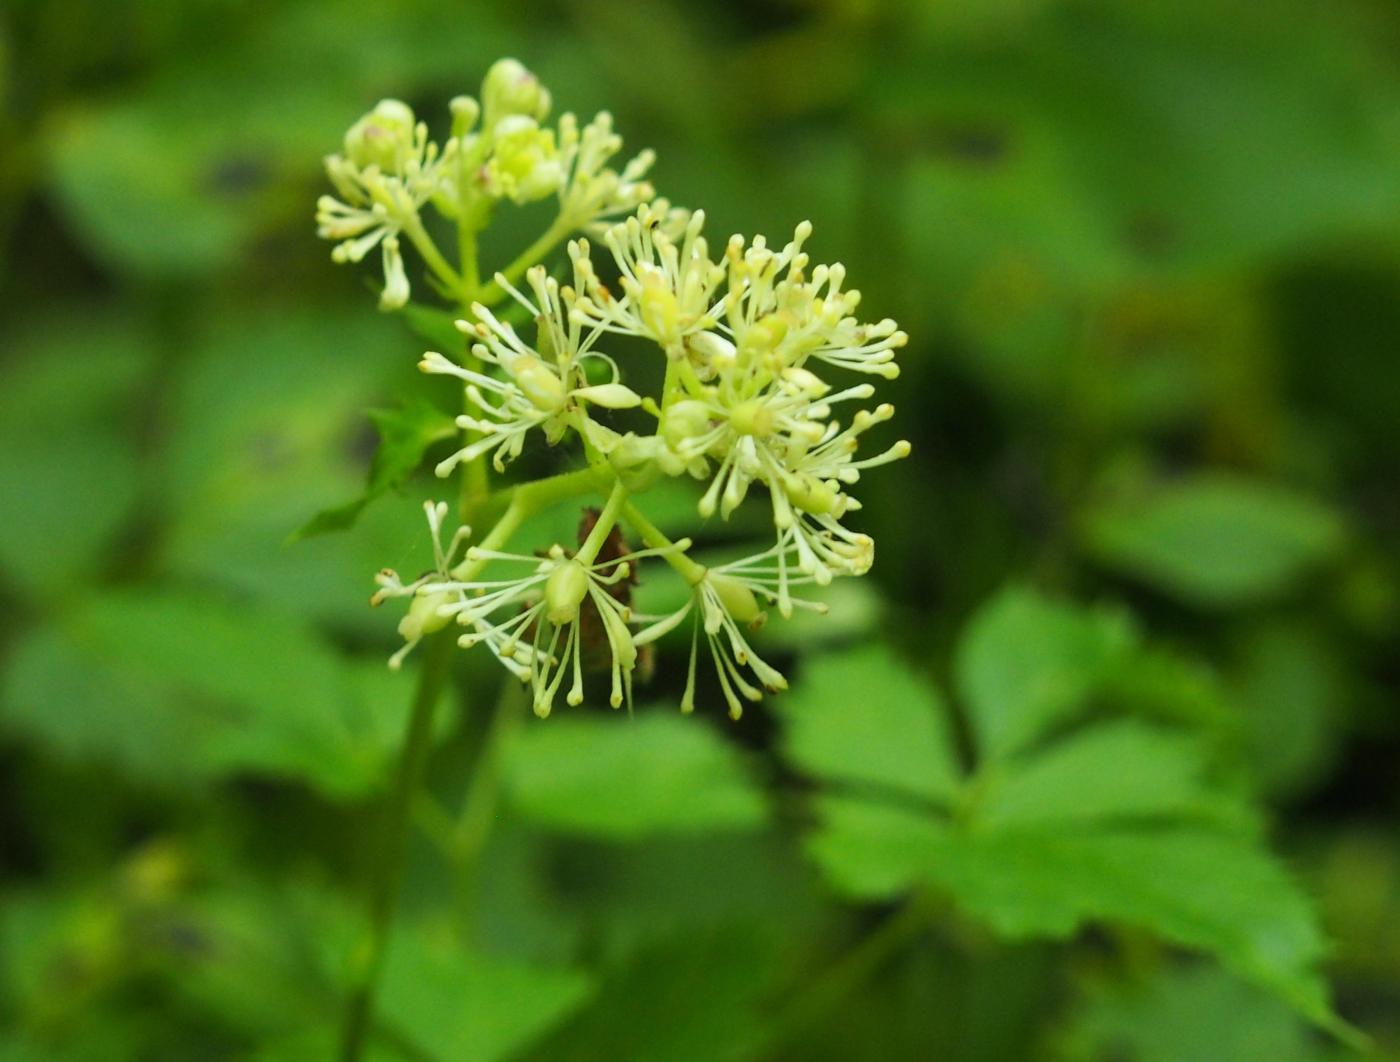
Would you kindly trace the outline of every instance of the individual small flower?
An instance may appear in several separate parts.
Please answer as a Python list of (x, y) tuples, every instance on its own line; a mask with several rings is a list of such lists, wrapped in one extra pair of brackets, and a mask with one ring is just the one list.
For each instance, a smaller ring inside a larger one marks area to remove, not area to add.
[(412, 597), (409, 609), (399, 624), (399, 632), (406, 642), (390, 659), (389, 666), (398, 671), (403, 660), (426, 635), (447, 626), (451, 616), (439, 611), (451, 602), (451, 595), (442, 591), (423, 592), (425, 587), (448, 580), (459, 550), (471, 533), (470, 527), (459, 527), (445, 547), (442, 540), (443, 528), (449, 508), (445, 502), (425, 502), (424, 506), (433, 546), (434, 570), (406, 584), (395, 570), (386, 568), (377, 573), (375, 581), (379, 588), (369, 601), (375, 608), (389, 598)]
[[(497, 281), (535, 317), (539, 338), (537, 347), (524, 343), (510, 323), (502, 321), (482, 304), (472, 306), (478, 323), (458, 322), (459, 329), (481, 341), (472, 348), (476, 358), (503, 371), (504, 379), (459, 365), (436, 352), (427, 352), (419, 365), (424, 372), (457, 376), (465, 382), (467, 398), (483, 415), (464, 414), (457, 418), (458, 425), (478, 434), (478, 438), (437, 465), (437, 475), (446, 476), (460, 463), (490, 451), (498, 471), (521, 453), (526, 435), (534, 428), (542, 428), (550, 445), (557, 443), (571, 425), (581, 431), (595, 447), (605, 452), (615, 444), (617, 435), (589, 418), (587, 406), (626, 410), (640, 404), (641, 397), (620, 382), (620, 375), (614, 360), (592, 347), (601, 330), (586, 330), (571, 314), (575, 296), (572, 288), (562, 287), (538, 265), (527, 272), (527, 281), (535, 297), (533, 302), (498, 274)], [(588, 383), (586, 362), (600, 360), (611, 375), (607, 383)]]
[(908, 340), (891, 319), (863, 325), (853, 315), (861, 300), (859, 291), (841, 289), (847, 272), (842, 264), (818, 265), (807, 278), (808, 256), (801, 249), (813, 230), (809, 221), (798, 224), (793, 239), (780, 251), (772, 251), (760, 235), (746, 249), (742, 237), (732, 237), (726, 249), (728, 280), (724, 314), (719, 326), (738, 348), (764, 352), (773, 366), (800, 367), (810, 359), (845, 369), (893, 378), (899, 375), (893, 353)]
[(473, 629), (458, 640), (465, 648), (486, 641), (503, 661), (528, 661), (526, 677), (532, 686), (534, 711), (547, 717), (567, 674), (573, 676), (565, 699), (568, 704), (579, 705), (584, 697), (582, 618), (588, 608), (600, 623), (607, 647), (611, 680), (610, 703), (615, 707), (631, 703), (632, 676), (637, 664), (637, 649), (629, 628), (631, 609), (611, 593), (611, 589), (628, 578), (638, 559), (689, 547), (687, 541), (659, 550), (640, 550), (599, 562), (588, 562), (553, 545), (544, 557), (472, 548), (465, 553), (468, 563), (503, 563), (526, 568), (518, 577), (488, 580), (452, 580), (423, 586), (422, 592), (456, 594), (454, 601), (441, 607), (438, 614), (454, 615), (457, 621)]
[(777, 545), (759, 554), (729, 564), (703, 569), (703, 574), (693, 583), (691, 596), (681, 608), (639, 632), (633, 639), (638, 646), (651, 643), (678, 626), (687, 616), (694, 615), (686, 685), (680, 707), (686, 713), (694, 709), (699, 638), (702, 630), (731, 718), (741, 717), (743, 700), (756, 702), (762, 699), (762, 690), (744, 676), (743, 669), (748, 669), (763, 688), (773, 693), (788, 687), (784, 676), (755, 653), (744, 634), (744, 629), (757, 630), (767, 619), (759, 599), (778, 604), (785, 617), (796, 607), (825, 613), (825, 604), (792, 598), (788, 590), (793, 583), (812, 582), (812, 577), (794, 573), (786, 560), (792, 544), (784, 538)]
[(534, 202), (557, 192), (564, 181), (564, 173), (552, 130), (541, 129), (535, 119), (518, 113), (504, 118), (495, 125), (492, 153), (488, 162), (481, 168), (479, 180), (486, 192), (494, 198), (508, 198), (519, 205)]
[(336, 242), (331, 258), (337, 262), (359, 262), (377, 246), (381, 246), (385, 281), (380, 304), (383, 309), (397, 309), (407, 302), (410, 290), (397, 236), (409, 225), (418, 224), (418, 211), (433, 196), (439, 181), (440, 162), (437, 145), (428, 140), (426, 125), (415, 121), (412, 110), (400, 101), (384, 100), (352, 126), (345, 136), (344, 153), (326, 157), (326, 171), (339, 196), (323, 195), (317, 200), (317, 235)]
[(551, 106), (551, 95), (535, 75), (516, 59), (504, 57), (493, 64), (483, 80), (481, 96), (481, 109), (485, 126), (492, 130), (501, 120), (514, 116), (523, 116), (538, 122), (547, 116)]
[(654, 187), (643, 178), (656, 160), (653, 151), (644, 150), (627, 162), (620, 172), (607, 165), (608, 161), (622, 149), (622, 139), (613, 130), (611, 114), (602, 111), (580, 132), (577, 119), (572, 113), (563, 114), (559, 121), (559, 162), (564, 178), (559, 194), (561, 228), (590, 229), (606, 226), (612, 219), (636, 209), (654, 197)]
[(667, 214), (650, 206), (643, 206), (630, 218), (608, 230), (605, 239), (618, 265), (624, 298), (617, 298), (590, 273), (585, 295), (578, 300), (578, 313), (582, 318), (608, 331), (651, 338), (674, 360), (684, 356), (686, 338), (715, 327), (714, 294), (725, 276), (724, 267), (710, 260), (703, 233), (704, 215), (702, 210), (691, 215), (678, 243), (661, 228)]

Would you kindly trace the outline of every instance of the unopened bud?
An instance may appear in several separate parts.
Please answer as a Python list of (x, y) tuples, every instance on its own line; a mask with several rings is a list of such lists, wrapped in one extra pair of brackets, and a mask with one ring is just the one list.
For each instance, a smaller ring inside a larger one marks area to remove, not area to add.
[(481, 96), (486, 129), (494, 129), (497, 122), (510, 115), (523, 115), (540, 121), (548, 114), (551, 104), (550, 94), (541, 84), (536, 76), (517, 60), (506, 58), (497, 61), (489, 70), (483, 81)]
[(572, 622), (578, 617), (579, 609), (588, 591), (588, 576), (582, 564), (573, 558), (562, 563), (551, 573), (546, 582), (544, 593), (546, 616), (551, 624), (562, 626)]
[(345, 155), (353, 164), (361, 168), (375, 166), (385, 173), (396, 173), (411, 152), (415, 127), (415, 117), (411, 108), (400, 100), (386, 99), (358, 120), (345, 134)]
[(440, 614), (439, 609), (450, 602), (450, 597), (445, 591), (433, 594), (419, 595), (414, 597), (408, 611), (398, 625), (398, 633), (408, 642), (415, 642), (427, 635), (444, 628), (450, 622), (450, 617)]

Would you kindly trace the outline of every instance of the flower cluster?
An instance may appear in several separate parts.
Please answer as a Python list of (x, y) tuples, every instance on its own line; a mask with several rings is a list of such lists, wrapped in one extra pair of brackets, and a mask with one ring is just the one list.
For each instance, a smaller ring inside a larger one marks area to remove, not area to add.
[(550, 231), (556, 239), (616, 217), (653, 198), (653, 188), (644, 178), (655, 158), (649, 150), (638, 154), (617, 171), (608, 164), (623, 146), (606, 111), (581, 128), (574, 114), (563, 114), (556, 129), (546, 126), (552, 98), (536, 77), (514, 59), (496, 62), (483, 80), (480, 101), (463, 95), (451, 101), (452, 133), (441, 145), (429, 138), (428, 128), (403, 101), (383, 100), (347, 131), (342, 152), (326, 157), (326, 171), (337, 195), (322, 195), (317, 204), (318, 235), (336, 243), (332, 258), (338, 262), (358, 262), (376, 247), (382, 248), (384, 284), (379, 305), (386, 310), (405, 306), (411, 291), (400, 242), (406, 238), (422, 256), (440, 293), (455, 301), (470, 283), (437, 249), (424, 223), (427, 206), (446, 219), (475, 231), (485, 227), (496, 204), (504, 200), (521, 205), (556, 196), (559, 213)]
[[(861, 321), (859, 292), (847, 287), (843, 265), (813, 264), (805, 248), (813, 229), (805, 220), (782, 246), (735, 236), (711, 249), (704, 212), (675, 210), (641, 179), (653, 159), (645, 152), (618, 172), (605, 166), (620, 146), (605, 114), (581, 131), (569, 114), (553, 130), (543, 126), (550, 96), (520, 64), (507, 60), (492, 67), (480, 102), (455, 100), (453, 139), (440, 151), (402, 104), (383, 104), (347, 133), (345, 154), (330, 161), (341, 199), (322, 202), (323, 234), (343, 240), (336, 253), (351, 259), (384, 245), (387, 303), (406, 295), (397, 237), (415, 239), (417, 211), (428, 202), (474, 234), (486, 203), (558, 195), (560, 220), (546, 235), (580, 234), (567, 245), (568, 269), (556, 276), (539, 260), (552, 244), (547, 238), (483, 286), (463, 269), (448, 293), (462, 308), (467, 352), (427, 352), (419, 368), (460, 382), (462, 441), (435, 466), (443, 478), (464, 466), (484, 477), (484, 461), (502, 475), (536, 438), (536, 449), (578, 440), (586, 469), (513, 487), (506, 515), (476, 546), (463, 528), (444, 545), (446, 504), (427, 507), (435, 554), (434, 570), (409, 583), (385, 570), (375, 599), (410, 598), (398, 660), (423, 636), (456, 623), (461, 646), (486, 645), (508, 670), (532, 686), (536, 712), (548, 715), (561, 688), (569, 704), (581, 701), (591, 655), (605, 658), (612, 704), (628, 703), (643, 649), (690, 621), (690, 654), (682, 710), (696, 705), (698, 657), (708, 654), (730, 715), (787, 682), (750, 644), (771, 607), (781, 616), (826, 607), (793, 593), (870, 570), (875, 544), (849, 522), (860, 506), (852, 491), (864, 471), (908, 455), (907, 441), (867, 450), (866, 435), (894, 416), (891, 404), (870, 404), (878, 382), (897, 378), (896, 352), (908, 339), (892, 320)], [(766, 495), (774, 536), (741, 561), (708, 566), (695, 559), (690, 538), (672, 542), (645, 515), (646, 491), (668, 478), (694, 484), (696, 522), (728, 519), (753, 494)], [(529, 511), (594, 491), (607, 497), (572, 549), (557, 541), (535, 555), (503, 549)], [(641, 616), (631, 606), (631, 588), (643, 557), (663, 562), (686, 584), (684, 603), (665, 615)], [(622, 365), (649, 360), (653, 371), (624, 376)], [(624, 524), (644, 544), (634, 551), (621, 544)]]

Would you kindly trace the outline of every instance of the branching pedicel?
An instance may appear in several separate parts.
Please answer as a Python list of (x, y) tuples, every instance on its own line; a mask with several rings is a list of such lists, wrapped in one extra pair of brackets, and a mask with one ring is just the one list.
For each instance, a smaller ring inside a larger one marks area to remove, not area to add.
[[(323, 196), (318, 206), (319, 234), (336, 242), (335, 261), (359, 261), (378, 245), (384, 263), (383, 309), (402, 308), (411, 294), (401, 240), (418, 250), (433, 287), (467, 314), (456, 326), (470, 339), (470, 353), (460, 361), (429, 351), (419, 364), (422, 371), (459, 380), (464, 388), (463, 445), (435, 469), (444, 478), (461, 467), (483, 482), (486, 458), (499, 474), (535, 435), (558, 448), (576, 439), (588, 466), (580, 471), (510, 488), (510, 502), (499, 522), (475, 546), (465, 525), (447, 535), (448, 505), (426, 506), (435, 550), (435, 570), (409, 583), (386, 569), (374, 599), (409, 598), (396, 666), (421, 638), (454, 622), (464, 628), (458, 644), (485, 647), (532, 689), (535, 712), (548, 715), (561, 688), (570, 705), (583, 700), (586, 665), (580, 631), (585, 619), (601, 626), (610, 659), (611, 703), (629, 703), (639, 648), (691, 620), (691, 653), (682, 710), (693, 709), (701, 632), (731, 714), (786, 681), (752, 649), (746, 632), (761, 625), (770, 606), (787, 618), (796, 608), (825, 609), (794, 595), (794, 587), (865, 574), (873, 561), (873, 541), (842, 522), (860, 503), (847, 492), (865, 469), (908, 455), (905, 441), (858, 459), (860, 436), (894, 414), (890, 404), (849, 410), (875, 396), (869, 380), (831, 383), (823, 375), (895, 378), (894, 353), (907, 339), (892, 321), (859, 323), (859, 292), (846, 288), (841, 264), (812, 266), (804, 248), (812, 227), (804, 221), (781, 249), (735, 235), (714, 255), (704, 235), (704, 214), (673, 209), (643, 178), (653, 159), (646, 151), (616, 171), (607, 164), (622, 146), (605, 113), (580, 130), (572, 114), (548, 129), (549, 94), (519, 63), (502, 59), (484, 80), (481, 103), (462, 96), (452, 102), (452, 136), (440, 147), (404, 103), (386, 100), (353, 126), (326, 168), (340, 198)], [(756, 555), (721, 566), (703, 566), (690, 556), (691, 540), (669, 541), (644, 514), (646, 491), (664, 477), (691, 477), (702, 483), (697, 516), (729, 518), (758, 483), (769, 497), (775, 541)], [(477, 278), (476, 236), (502, 201), (522, 204), (555, 196), (558, 216), (538, 239), (487, 285)], [(539, 556), (504, 551), (523, 518), (546, 505), (594, 492), (607, 501), (578, 549), (556, 544)], [(646, 555), (664, 559), (690, 586), (690, 598), (670, 616), (639, 617), (611, 591)], [(644, 339), (665, 369), (660, 395), (632, 390), (609, 344)], [(600, 279), (588, 239), (569, 241), (567, 283), (538, 264), (558, 243), (581, 232), (600, 238), (619, 275), (613, 288)], [(459, 264), (455, 266), (438, 250), (423, 220), (428, 207), (458, 228)], [(602, 549), (619, 520), (630, 526), (647, 548), (618, 557)], [(644, 410), (651, 431), (618, 431), (608, 421), (610, 410)], [(532, 322), (522, 335), (495, 306), (509, 300)], [(478, 495), (464, 507), (464, 520), (486, 508)]]

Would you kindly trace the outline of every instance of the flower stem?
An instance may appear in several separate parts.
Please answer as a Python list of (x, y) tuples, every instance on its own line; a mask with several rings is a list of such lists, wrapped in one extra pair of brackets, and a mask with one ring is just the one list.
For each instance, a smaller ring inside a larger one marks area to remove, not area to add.
[(430, 748), (434, 709), (447, 678), (455, 637), (449, 629), (431, 636), (424, 652), (403, 749), (394, 777), (385, 816), (383, 848), (373, 865), (370, 893), (369, 928), (353, 960), (351, 993), (344, 1025), (340, 1056), (343, 1062), (357, 1062), (363, 1056), (372, 1016), (373, 1000), (382, 970), (393, 919), (414, 794), (418, 791)]
[(615, 481), (606, 503), (589, 534), (581, 546), (576, 556), (583, 563), (590, 564), (595, 560), (616, 523), (617, 518), (628, 497), (628, 491), (621, 481)]
[(747, 1046), (744, 1057), (768, 1057), (793, 1037), (805, 1031), (816, 1022), (837, 1012), (836, 1007), (844, 998), (875, 974), (917, 934), (927, 926), (935, 911), (935, 905), (922, 893), (916, 893), (842, 957), (822, 976), (781, 1010)]
[(638, 533), (647, 546), (654, 549), (666, 549), (661, 555), (691, 586), (695, 586), (705, 577), (707, 569), (678, 549), (668, 549), (675, 544), (633, 505), (629, 501), (623, 509), (623, 516)]
[(418, 216), (414, 213), (403, 221), (402, 231), (406, 234), (425, 262), (448, 290), (453, 291), (460, 289), (462, 282), (460, 276), (441, 253), (427, 232)]

